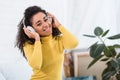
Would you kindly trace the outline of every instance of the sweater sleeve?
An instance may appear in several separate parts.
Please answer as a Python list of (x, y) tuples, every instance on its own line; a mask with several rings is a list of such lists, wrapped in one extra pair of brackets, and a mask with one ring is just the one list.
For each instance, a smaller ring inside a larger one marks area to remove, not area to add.
[(58, 29), (61, 31), (62, 35), (62, 39), (63, 47), (66, 49), (70, 49), (74, 48), (78, 45), (78, 41), (76, 37), (67, 30), (61, 25), (61, 27), (60, 25)]
[(34, 69), (41, 69), (42, 61), (42, 55), (41, 42), (39, 41), (35, 41), (34, 45), (28, 44), (30, 43), (25, 43), (25, 46), (23, 47), (25, 54), (25, 55), (27, 58), (29, 65)]

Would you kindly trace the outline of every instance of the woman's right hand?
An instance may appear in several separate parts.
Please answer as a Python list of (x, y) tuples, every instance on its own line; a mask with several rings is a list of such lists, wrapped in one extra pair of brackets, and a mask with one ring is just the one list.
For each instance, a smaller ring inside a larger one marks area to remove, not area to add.
[(48, 16), (49, 16), (53, 19), (54, 23), (52, 24), (55, 26), (52, 26), (57, 28), (60, 27), (61, 24), (60, 23), (56, 17), (52, 14), (48, 12), (47, 11)]
[(36, 32), (31, 32), (28, 28), (24, 27), (23, 29), (26, 35), (30, 38), (32, 38), (36, 40), (37, 41), (41, 40), (40, 39), (40, 37), (38, 33)]

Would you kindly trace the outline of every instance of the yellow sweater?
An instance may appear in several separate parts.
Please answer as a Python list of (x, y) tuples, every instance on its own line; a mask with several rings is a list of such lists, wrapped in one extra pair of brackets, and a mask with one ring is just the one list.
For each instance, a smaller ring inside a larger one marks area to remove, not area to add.
[(41, 38), (41, 42), (39, 41), (35, 41), (34, 45), (30, 44), (27, 41), (25, 44), (24, 49), (25, 55), (27, 58), (29, 64), (32, 68), (33, 70), (33, 74), (30, 80), (62, 80), (62, 69), (64, 57), (63, 51), (64, 53), (64, 49), (70, 49), (76, 47), (78, 43), (77, 39), (68, 31), (62, 26), (60, 26), (59, 29), (63, 35), (62, 36), (54, 37), (53, 39), (52, 35), (51, 35), (47, 37), (43, 37)]

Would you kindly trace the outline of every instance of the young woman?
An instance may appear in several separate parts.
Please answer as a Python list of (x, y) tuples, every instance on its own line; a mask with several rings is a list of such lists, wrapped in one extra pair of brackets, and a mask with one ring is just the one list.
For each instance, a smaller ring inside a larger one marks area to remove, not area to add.
[[(77, 46), (78, 42), (76, 38), (67, 30), (64, 28), (56, 18), (56, 17), (51, 14), (46, 12), (46, 11), (41, 8), (37, 6), (33, 6), (29, 7), (25, 10), (24, 17), (18, 26), (18, 32), (16, 46), (20, 49), (24, 56), (27, 60), (30, 66), (32, 67), (33, 71), (33, 75), (32, 75), (30, 80), (62, 80), (62, 69), (64, 58), (64, 50), (67, 49), (75, 48)], [(33, 28), (34, 30), (35, 31), (30, 30), (29, 27)]]

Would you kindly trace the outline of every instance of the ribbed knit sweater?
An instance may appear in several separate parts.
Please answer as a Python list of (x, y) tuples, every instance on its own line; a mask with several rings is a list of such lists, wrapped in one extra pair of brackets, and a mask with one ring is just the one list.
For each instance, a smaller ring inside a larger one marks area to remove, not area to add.
[(30, 80), (62, 80), (62, 69), (64, 58), (64, 50), (66, 49), (70, 49), (75, 48), (78, 44), (78, 40), (67, 30), (62, 26), (61, 25), (58, 29), (61, 31), (62, 35), (63, 36), (52, 37), (52, 35), (51, 35), (47, 37), (40, 37), (41, 40), (39, 41), (35, 41), (35, 43), (33, 44), (28, 44), (30, 43), (26, 42), (23, 48), (25, 53), (25, 55), (27, 59), (30, 66), (32, 67), (33, 71), (33, 75), (32, 75)]

